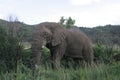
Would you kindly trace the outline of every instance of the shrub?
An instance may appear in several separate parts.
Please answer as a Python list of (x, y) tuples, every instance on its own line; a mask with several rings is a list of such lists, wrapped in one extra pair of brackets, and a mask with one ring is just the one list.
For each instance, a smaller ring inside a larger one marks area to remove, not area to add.
[(31, 63), (32, 55), (31, 49), (24, 49), (21, 54), (22, 54), (21, 60), (22, 58), (22, 63), (28, 67), (31, 67)]
[(114, 55), (120, 53), (119, 49), (117, 49), (113, 46), (104, 45), (100, 44), (95, 44), (93, 48), (94, 52), (95, 60), (101, 60), (101, 62), (108, 63), (112, 62), (113, 60), (114, 62), (113, 57)]
[(16, 70), (18, 61), (20, 58), (20, 54), (22, 50), (22, 47), (19, 43), (18, 37), (17, 36), (11, 37), (10, 38), (10, 34), (7, 30), (7, 29), (4, 28), (6, 27), (0, 26), (0, 59), (1, 65), (0, 63), (0, 68), (5, 68), (0, 70), (3, 71), (1, 70), (5, 71), (9, 71), (13, 69)]

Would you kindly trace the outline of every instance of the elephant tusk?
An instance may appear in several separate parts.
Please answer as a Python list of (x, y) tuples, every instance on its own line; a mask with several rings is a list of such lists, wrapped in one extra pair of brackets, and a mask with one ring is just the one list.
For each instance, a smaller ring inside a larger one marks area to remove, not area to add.
[(46, 47), (44, 46), (43, 44), (42, 49)]

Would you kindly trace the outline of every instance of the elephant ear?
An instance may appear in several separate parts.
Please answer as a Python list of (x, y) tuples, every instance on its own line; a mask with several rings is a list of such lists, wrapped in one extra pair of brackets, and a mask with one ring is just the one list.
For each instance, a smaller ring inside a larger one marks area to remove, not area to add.
[(65, 39), (65, 31), (61, 30), (56, 30), (53, 32), (52, 45), (52, 46), (56, 46), (60, 44), (61, 44), (61, 41), (62, 43)]

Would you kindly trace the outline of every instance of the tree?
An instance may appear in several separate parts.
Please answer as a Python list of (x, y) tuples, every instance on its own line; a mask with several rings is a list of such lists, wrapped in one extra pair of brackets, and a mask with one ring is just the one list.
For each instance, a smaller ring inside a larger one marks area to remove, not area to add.
[(74, 26), (75, 22), (75, 20), (73, 20), (70, 16), (67, 20), (66, 18), (66, 28), (70, 28)]
[(9, 45), (7, 37), (7, 33), (5, 29), (0, 25), (0, 71), (3, 70), (3, 71), (8, 68), (6, 68), (7, 66), (6, 65), (7, 59), (5, 59), (9, 56), (5, 56), (9, 53), (6, 52), (7, 48), (8, 44)]
[(7, 27), (1, 26), (0, 27), (0, 59), (1, 65), (0, 63), (0, 68), (3, 68), (0, 70), (4, 69), (6, 72), (6, 70), (9, 71), (13, 69), (16, 73), (17, 68), (17, 64), (20, 59), (21, 51), (22, 51), (21, 38), (20, 31), (19, 33), (21, 26), (17, 24), (19, 23), (16, 21), (12, 22), (14, 21), (11, 21), (11, 18), (10, 16), (10, 21), (8, 22), (7, 23)]
[(66, 19), (64, 19), (63, 15), (60, 20), (60, 24), (64, 25)]
[(59, 22), (61, 24), (66, 28), (68, 29), (69, 28), (73, 27), (75, 23), (75, 20), (70, 17), (65, 19), (63, 16), (62, 16)]

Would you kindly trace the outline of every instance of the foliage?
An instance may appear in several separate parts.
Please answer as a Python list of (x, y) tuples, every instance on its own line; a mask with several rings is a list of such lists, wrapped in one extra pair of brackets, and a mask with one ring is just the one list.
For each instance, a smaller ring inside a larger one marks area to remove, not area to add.
[[(12, 22), (20, 26), (21, 26), (20, 29), (20, 33), (22, 33), (23, 40), (25, 41), (29, 41), (30, 42), (32, 38), (32, 33), (35, 25), (28, 25), (22, 22), (17, 21), (13, 22), (15, 21), (13, 19)], [(12, 21), (8, 21), (2, 20), (0, 18), (0, 25), (7, 28), (6, 29), (10, 28), (9, 27), (9, 25), (8, 24)]]
[(120, 43), (120, 25), (106, 25), (104, 26), (99, 26), (91, 28), (81, 27), (79, 27), (79, 29), (87, 34), (94, 44), (95, 43), (101, 42), (100, 43), (105, 45), (114, 44), (115, 46), (115, 44), (119, 45)]
[(21, 54), (21, 59), (23, 64), (28, 67), (30, 68), (31, 66), (32, 53), (31, 49), (24, 49)]
[(99, 43), (97, 44), (95, 44), (93, 48), (94, 52), (95, 59), (98, 59), (102, 61), (100, 62), (109, 63), (110, 63), (114, 61), (113, 57), (117, 54), (119, 54), (120, 52), (120, 48), (115, 48), (113, 45), (112, 47), (107, 45), (103, 45)]
[(51, 63), (50, 60), (50, 50), (49, 49), (45, 47), (45, 48), (42, 49), (42, 52), (41, 57), (42, 55), (41, 60), (42, 64), (47, 65), (47, 66)]
[(65, 20), (63, 16), (62, 16), (59, 22), (60, 22), (60, 24), (64, 25), (66, 18)]
[[(8, 54), (7, 49), (8, 51), (7, 47), (8, 49), (9, 43), (7, 33), (4, 28), (0, 26), (0, 62), (1, 62), (0, 66), (1, 70), (7, 67), (7, 62), (6, 64), (7, 60), (6, 58), (10, 57), (7, 55), (6, 57), (6, 54)], [(9, 64), (10, 59), (8, 62), (8, 66)]]
[(73, 27), (75, 23), (75, 19), (74, 21), (70, 16), (68, 19), (64, 19), (64, 17), (62, 16), (59, 22), (61, 23), (59, 24), (61, 24), (66, 28), (68, 29), (69, 28)]
[(12, 71), (13, 72), (8, 72), (0, 74), (0, 80), (34, 80), (32, 79), (37, 80), (118, 80), (120, 79), (119, 77), (120, 69), (119, 71), (120, 67), (120, 63), (115, 63), (111, 64), (107, 64), (109, 65), (101, 64), (98, 66), (93, 67), (95, 68), (84, 67), (86, 68), (80, 68), (76, 70), (72, 69), (73, 68), (69, 69), (64, 69), (62, 68), (58, 70), (52, 70), (51, 68), (47, 68), (47, 69), (43, 67), (39, 66), (37, 66), (37, 69), (35, 73), (36, 74), (34, 78), (32, 76), (32, 70), (31, 70), (27, 68), (23, 65), (22, 64), (18, 66), (17, 73), (16, 73)]
[(4, 70), (2, 71), (7, 71), (5, 70), (9, 71), (13, 69), (16, 70), (18, 61), (20, 58), (20, 54), (22, 50), (22, 46), (20, 44), (19, 38), (20, 40), (20, 38), (15, 35), (17, 34), (14, 34), (15, 30), (14, 32), (15, 28), (13, 26), (9, 26), (9, 29), (4, 28), (6, 27), (0, 26), (0, 60), (1, 64), (0, 65), (1, 71)]
[[(21, 55), (21, 59), (23, 64), (28, 67), (31, 68), (31, 64), (32, 56), (32, 52), (30, 48), (28, 49), (26, 49), (22, 50)], [(41, 54), (42, 52), (41, 57), (42, 55), (41, 59), (41, 63), (42, 65), (46, 65), (46, 67), (49, 62), (50, 64), (50, 53), (49, 49), (45, 47), (45, 48), (42, 49)]]
[(31, 27), (31, 25), (27, 25), (23, 23), (21, 28), (21, 32), (23, 35), (23, 37), (24, 41), (31, 42), (32, 38), (32, 35), (34, 28), (33, 24)]
[[(0, 26), (0, 70), (6, 69), (6, 62), (7, 62), (5, 58), (4, 58), (6, 54), (9, 54), (6, 52), (7, 48), (8, 47), (5, 47), (9, 45), (8, 41), (7, 37), (8, 39), (7, 34), (4, 28)], [(7, 55), (6, 57), (8, 57)]]

